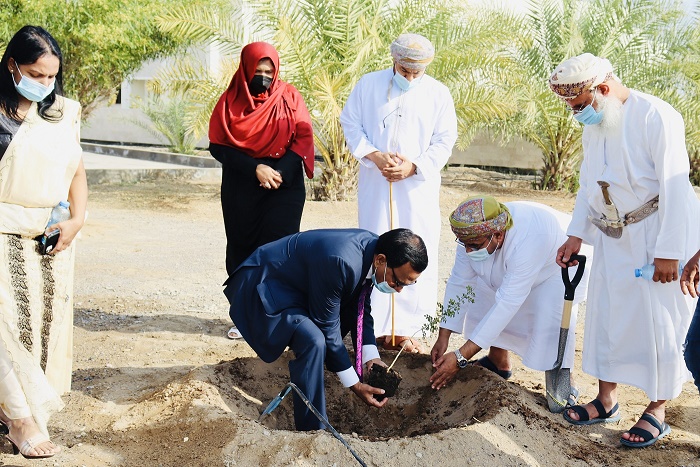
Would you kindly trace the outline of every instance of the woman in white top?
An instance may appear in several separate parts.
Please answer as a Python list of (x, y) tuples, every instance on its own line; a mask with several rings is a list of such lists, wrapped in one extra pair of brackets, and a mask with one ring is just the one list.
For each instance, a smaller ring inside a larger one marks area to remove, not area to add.
[[(15, 452), (28, 458), (51, 457), (61, 449), (49, 440), (47, 425), (49, 416), (64, 406), (59, 396), (70, 389), (72, 358), (74, 238), (83, 226), (87, 199), (87, 186), (79, 138), (81, 108), (79, 103), (62, 97), (62, 55), (54, 38), (41, 27), (24, 26), (11, 38), (0, 63), (0, 343), (0, 419)], [(52, 208), (64, 199), (70, 202), (71, 219), (51, 225), (48, 230), (60, 229), (58, 243), (50, 254), (42, 255), (36, 239), (45, 233)]]

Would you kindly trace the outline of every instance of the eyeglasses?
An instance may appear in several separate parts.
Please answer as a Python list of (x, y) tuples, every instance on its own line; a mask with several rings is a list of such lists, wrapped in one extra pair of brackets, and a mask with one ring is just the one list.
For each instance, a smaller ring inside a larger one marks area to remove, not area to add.
[(575, 115), (580, 114), (588, 105), (592, 105), (595, 101), (596, 98), (597, 88), (593, 88), (593, 98), (590, 103), (584, 103), (574, 106), (570, 107), (569, 110)]
[(390, 267), (389, 269), (391, 269), (394, 280), (393, 279), (394, 284), (394, 288), (401, 288), (406, 287), (412, 285), (414, 285), (416, 282), (407, 283), (403, 282), (398, 279), (394, 269)]
[(396, 112), (399, 110), (399, 107), (397, 107), (393, 110), (383, 118), (382, 122), (383, 128), (387, 129), (386, 128), (386, 121), (392, 114), (397, 113), (397, 117), (401, 118), (399, 117), (403, 116), (399, 113)]
[(466, 243), (462, 242), (459, 238), (455, 238), (455, 242), (459, 245), (464, 248), (468, 251), (473, 251), (481, 249), (484, 247), (484, 241), (483, 241), (479, 243)]

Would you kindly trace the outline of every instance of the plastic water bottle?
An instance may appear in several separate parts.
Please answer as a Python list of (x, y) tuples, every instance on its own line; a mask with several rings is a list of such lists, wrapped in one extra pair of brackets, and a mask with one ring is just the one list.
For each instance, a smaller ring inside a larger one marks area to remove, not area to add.
[(67, 201), (62, 201), (52, 209), (50, 218), (46, 227), (48, 227), (54, 224), (68, 220), (71, 218), (70, 210), (69, 209), (70, 203)]
[[(654, 274), (655, 268), (654, 263), (645, 265), (641, 268), (635, 269), (635, 277), (639, 278), (640, 277), (647, 280), (652, 280)], [(682, 274), (685, 264), (684, 262), (679, 262), (679, 272), (678, 270), (679, 279)]]

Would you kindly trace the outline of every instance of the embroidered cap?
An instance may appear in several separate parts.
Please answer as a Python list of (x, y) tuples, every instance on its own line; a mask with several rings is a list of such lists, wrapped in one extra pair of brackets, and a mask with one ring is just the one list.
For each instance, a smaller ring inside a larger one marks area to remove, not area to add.
[(614, 74), (612, 65), (609, 60), (595, 56), (589, 53), (585, 53), (564, 61), (556, 67), (549, 79), (549, 85), (552, 91), (560, 98), (569, 100), (577, 97), (586, 91), (610, 79), (620, 80)]
[(479, 195), (468, 198), (459, 205), (449, 216), (449, 220), (453, 233), (460, 239), (470, 239), (487, 236), (497, 232), (502, 232), (511, 228), (513, 224), (512, 217), (507, 207), (490, 196)]

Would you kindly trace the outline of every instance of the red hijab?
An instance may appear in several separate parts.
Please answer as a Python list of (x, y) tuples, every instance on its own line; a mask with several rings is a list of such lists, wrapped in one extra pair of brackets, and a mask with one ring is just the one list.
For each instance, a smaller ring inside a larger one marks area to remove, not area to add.
[[(210, 120), (209, 138), (212, 143), (233, 147), (255, 158), (271, 157), (281, 158), (289, 148), (302, 158), (308, 178), (313, 178), (314, 147), (310, 116), (302, 98), (298, 91), (291, 85), (278, 79), (279, 69), (279, 57), (275, 47), (265, 42), (254, 42), (247, 45), (242, 49), (239, 67), (234, 75), (228, 88), (223, 94), (215, 107)], [(255, 96), (251, 95), (248, 86), (254, 75), (259, 61), (266, 58), (270, 59), (274, 65), (274, 73), (271, 85), (265, 93)]]

